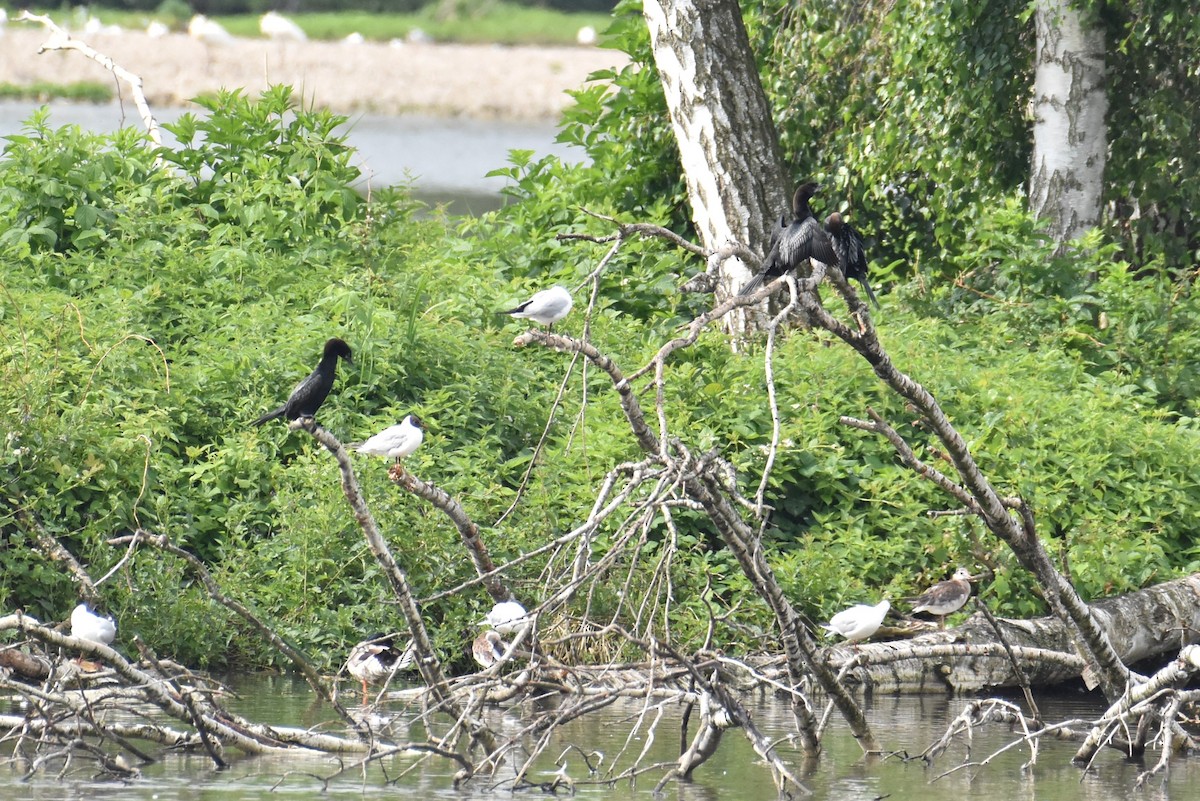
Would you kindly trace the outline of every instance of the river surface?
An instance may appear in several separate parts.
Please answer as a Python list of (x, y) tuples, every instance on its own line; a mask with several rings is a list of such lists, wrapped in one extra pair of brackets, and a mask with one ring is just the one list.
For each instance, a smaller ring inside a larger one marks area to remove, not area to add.
[[(1132, 789), (1143, 765), (1125, 761), (1114, 750), (1103, 751), (1089, 772), (1069, 764), (1076, 745), (1049, 740), (1041, 744), (1032, 767), (1030, 747), (1023, 745), (996, 754), (1018, 738), (998, 726), (975, 733), (969, 747), (961, 740), (929, 766), (915, 757), (940, 738), (950, 721), (964, 708), (968, 699), (941, 697), (880, 697), (866, 703), (869, 720), (889, 756), (866, 758), (836, 714), (831, 721), (822, 756), (807, 768), (786, 738), (793, 730), (787, 704), (765, 694), (746, 700), (762, 733), (779, 740), (780, 754), (818, 800), (858, 801), (918, 799), (922, 801), (1014, 800), (1029, 801), (1092, 801), (1133, 798), (1194, 800), (1200, 781), (1200, 759), (1176, 759), (1168, 787), (1155, 780), (1145, 791)], [(505, 780), (513, 774), (508, 764), (492, 779), (476, 779), (461, 791), (451, 788), (457, 765), (437, 757), (395, 756), (364, 771), (354, 769), (324, 785), (340, 763), (326, 756), (238, 757), (228, 770), (216, 771), (204, 755), (166, 755), (129, 783), (93, 780), (89, 767), (81, 763), (61, 778), (43, 774), (24, 784), (16, 767), (0, 762), (0, 799), (194, 801), (213, 799), (295, 799), (305, 801), (334, 798), (490, 799), (513, 796)], [(653, 730), (654, 714), (640, 701), (628, 700), (563, 727), (532, 780), (550, 781), (555, 758), (568, 744), (605, 752), (604, 770), (626, 770), (645, 748), (642, 764), (669, 763), (678, 753), (680, 710), (671, 706)], [(774, 782), (739, 730), (728, 730), (715, 757), (698, 769), (692, 783), (669, 783), (664, 797), (686, 801), (776, 799)], [(254, 721), (336, 730), (335, 718), (302, 681), (280, 676), (247, 676), (230, 681), (241, 697), (229, 706)], [(579, 758), (568, 758), (568, 772), (576, 782), (576, 798), (591, 801), (656, 800), (653, 789), (664, 770), (651, 771), (634, 783), (591, 783)], [(1094, 717), (1104, 710), (1094, 696), (1062, 695), (1038, 699), (1044, 715), (1051, 720)], [(502, 734), (522, 726), (530, 711), (526, 705), (492, 709), (488, 723)], [(385, 716), (400, 716), (400, 731), (415, 715), (400, 702), (385, 701), (378, 709)], [(539, 789), (515, 797), (546, 797)], [(10, 704), (0, 700), (0, 709), (12, 711)], [(983, 764), (962, 768), (967, 760)]]
[[(452, 213), (480, 213), (501, 206), (505, 178), (487, 177), (487, 172), (508, 166), (509, 150), (533, 150), (536, 156), (556, 155), (565, 162), (582, 162), (587, 156), (581, 149), (555, 142), (556, 128), (550, 123), (429, 117), (416, 115), (392, 116), (361, 114), (351, 117), (345, 128), (349, 143), (358, 153), (357, 164), (365, 175), (360, 188), (386, 186), (411, 180), (416, 197), (431, 204), (450, 203)], [(94, 132), (112, 131), (123, 125), (141, 125), (133, 105), (68, 103), (59, 101), (50, 103), (50, 125), (75, 124)], [(21, 132), (25, 121), (40, 104), (22, 101), (0, 101), (0, 137)], [(153, 109), (159, 122), (173, 122), (186, 111), (179, 108)]]

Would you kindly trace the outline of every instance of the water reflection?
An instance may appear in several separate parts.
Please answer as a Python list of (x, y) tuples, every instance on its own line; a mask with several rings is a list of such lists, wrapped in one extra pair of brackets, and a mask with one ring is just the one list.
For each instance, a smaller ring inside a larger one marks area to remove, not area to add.
[[(976, 733), (969, 741), (959, 740), (931, 766), (916, 757), (942, 735), (950, 721), (968, 705), (969, 698), (876, 696), (865, 703), (868, 719), (888, 753), (867, 758), (836, 714), (831, 720), (822, 757), (806, 765), (788, 737), (794, 730), (789, 705), (769, 695), (758, 694), (745, 700), (762, 733), (778, 742), (778, 752), (818, 799), (920, 799), (924, 801), (964, 801), (1001, 798), (1055, 801), (1125, 798), (1145, 765), (1125, 761), (1112, 751), (1103, 751), (1089, 772), (1070, 765), (1075, 744), (1047, 740), (1038, 746), (1036, 763), (1029, 766), (1032, 750), (1026, 743), (1001, 751), (1017, 737), (997, 726)], [(89, 767), (80, 762), (59, 782), (42, 774), (34, 781), (21, 784), (18, 766), (0, 772), (0, 798), (44, 799), (85, 798), (155, 799), (159, 801), (236, 798), (245, 799), (396, 798), (492, 799), (509, 788), (514, 769), (510, 762), (492, 779), (474, 781), (462, 792), (451, 789), (456, 764), (415, 754), (399, 755), (360, 769), (352, 756), (341, 761), (320, 754), (232, 758), (230, 769), (217, 772), (205, 756), (168, 753), (157, 763), (144, 767), (142, 779), (127, 784), (91, 781)], [(659, 709), (652, 701), (626, 700), (564, 726), (529, 776), (533, 782), (550, 782), (558, 755), (569, 746), (605, 752), (602, 772), (626, 770), (641, 755), (642, 765), (670, 763), (678, 754), (682, 710), (670, 705)], [(768, 771), (738, 730), (729, 730), (714, 758), (698, 770), (692, 783), (668, 783), (664, 796), (682, 801), (773, 798), (777, 795)], [(234, 710), (255, 721), (336, 730), (342, 726), (327, 705), (317, 702), (305, 683), (285, 676), (252, 676), (232, 680), (239, 697), (229, 703)], [(652, 771), (635, 783), (602, 784), (603, 776), (589, 776), (582, 760), (574, 751), (568, 755), (569, 771), (579, 799), (650, 799), (663, 770)], [(1096, 717), (1104, 708), (1093, 695), (1076, 694), (1038, 698), (1048, 720)], [(528, 724), (539, 709), (532, 701), (487, 711), (487, 722), (503, 735), (512, 736)], [(1200, 777), (1195, 759), (1178, 759), (1172, 768), (1171, 783), (1177, 798), (1187, 798)], [(401, 733), (416, 720), (417, 710), (390, 700), (379, 709)], [(322, 780), (350, 767), (325, 788)], [(423, 737), (423, 730), (414, 725), (408, 736)]]

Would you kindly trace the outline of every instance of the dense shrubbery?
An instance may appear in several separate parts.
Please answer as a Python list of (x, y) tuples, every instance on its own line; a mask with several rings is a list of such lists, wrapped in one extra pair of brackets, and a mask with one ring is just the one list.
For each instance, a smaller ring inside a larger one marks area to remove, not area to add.
[[(512, 502), (568, 360), (540, 349), (512, 350), (513, 325), (494, 309), (552, 281), (575, 287), (609, 246), (554, 239), (564, 231), (611, 232), (579, 207), (687, 231), (684, 195), (656, 81), (634, 65), (618, 75), (615, 95), (583, 90), (562, 135), (587, 146), (593, 165), (569, 167), (519, 152), (505, 169), (515, 203), (485, 218), (459, 221), (419, 216), (403, 189), (364, 200), (348, 189), (356, 177), (333, 116), (288, 108), (288, 93), (274, 89), (257, 102), (229, 93), (206, 102), (212, 116), (176, 124), (183, 146), (156, 153), (128, 131), (105, 138), (52, 127), (39, 115), (0, 161), (0, 350), (0, 527), (0, 606), (61, 619), (75, 596), (69, 580), (31, 548), (30, 527), (40, 523), (101, 575), (120, 558), (103, 540), (139, 525), (158, 530), (205, 558), (222, 584), (316, 657), (334, 664), (349, 640), (396, 624), (385, 584), (341, 498), (335, 466), (308, 438), (276, 424), (251, 430), (249, 420), (279, 402), (313, 363), (326, 336), (341, 335), (356, 348), (320, 418), (344, 440), (359, 438), (416, 409), (431, 429), (409, 467), (461, 499), (500, 562), (577, 525), (606, 469), (637, 454), (607, 381), (589, 372), (586, 415), (580, 407), (584, 375), (573, 373), (551, 441), (513, 517), (492, 526)], [(1193, 534), (1200, 522), (1200, 429), (1195, 420), (1200, 320), (1182, 279), (1137, 279), (1100, 238), (1059, 258), (1007, 193), (934, 212), (945, 227), (936, 274), (960, 275), (956, 281), (898, 277), (877, 318), (896, 363), (935, 392), (999, 487), (1029, 498), (1045, 535), (1087, 597), (1123, 591), (1198, 567)], [(1003, 613), (1039, 613), (1029, 580), (969, 519), (925, 516), (947, 500), (898, 464), (887, 443), (839, 425), (837, 416), (877, 408), (924, 452), (933, 446), (855, 355), (807, 331), (794, 331), (776, 350), (784, 442), (767, 497), (777, 511), (766, 534), (778, 573), (804, 611), (816, 618), (847, 602), (908, 594), (960, 562), (997, 567), (988, 598)], [(722, 446), (753, 495), (771, 432), (760, 352), (735, 353), (712, 331), (670, 363), (668, 411), (673, 430), (696, 448)], [(209, 602), (178, 563), (142, 552), (103, 588), (126, 633), (137, 632), (165, 653), (194, 664), (265, 664), (277, 658), (235, 620)], [(604, 274), (589, 337), (627, 369), (639, 366), (708, 300), (679, 294), (678, 284), (701, 265), (657, 241), (628, 242)], [(359, 462), (366, 497), (420, 597), (471, 577), (451, 524), (387, 482), (382, 462)], [(704, 604), (746, 601), (746, 582), (702, 521), (679, 512), (682, 554), (674, 563), (676, 636), (703, 634)], [(458, 659), (486, 598), (478, 591), (432, 603), (425, 610), (443, 653)], [(726, 648), (760, 647), (770, 616), (752, 601), (717, 633)], [(510, 576), (526, 600), (539, 599), (536, 559)], [(645, 55), (644, 32), (627, 16), (617, 33), (632, 51)], [(648, 560), (662, 547), (668, 532), (657, 520), (643, 551)], [(564, 324), (580, 331), (581, 311)]]

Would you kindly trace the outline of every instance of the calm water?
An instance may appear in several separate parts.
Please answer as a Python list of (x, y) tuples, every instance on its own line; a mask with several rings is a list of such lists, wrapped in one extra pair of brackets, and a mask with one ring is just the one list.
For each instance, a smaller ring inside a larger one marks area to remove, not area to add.
[[(553, 124), (457, 118), (449, 119), (410, 115), (396, 117), (364, 114), (352, 116), (345, 129), (349, 144), (358, 151), (357, 164), (364, 173), (363, 186), (385, 186), (412, 180), (416, 196), (431, 203), (452, 202), (456, 213), (480, 213), (500, 206), (504, 178), (487, 177), (488, 172), (508, 165), (508, 151), (515, 149), (532, 150), (537, 156), (554, 155), (566, 162), (579, 162), (587, 158), (583, 151), (554, 141), (557, 132)], [(52, 125), (77, 124), (87, 130), (99, 132), (114, 130), (122, 125), (141, 125), (132, 103), (123, 108), (118, 104), (97, 105), (59, 102), (50, 103)], [(39, 105), (31, 102), (0, 101), (0, 137), (19, 132), (24, 122)], [(172, 122), (185, 112), (182, 108), (153, 109), (160, 122)]]
[[(936, 777), (967, 760), (965, 746), (956, 744), (931, 767), (898, 758), (865, 758), (844, 727), (834, 721), (825, 741), (827, 751), (806, 773), (795, 750), (784, 741), (779, 751), (818, 799), (865, 801), (882, 797), (928, 801), (1003, 799), (1054, 801), (1140, 798), (1193, 799), (1200, 779), (1200, 763), (1195, 758), (1174, 763), (1171, 785), (1136, 792), (1131, 788), (1142, 767), (1123, 761), (1115, 752), (1105, 751), (1087, 774), (1070, 765), (1071, 743), (1044, 742), (1035, 767), (1023, 769), (1030, 756), (1029, 747), (1018, 747), (994, 758), (990, 764)], [(60, 781), (45, 777), (24, 785), (10, 768), (0, 768), (0, 799), (129, 799), (165, 801), (211, 799), (290, 799), (361, 798), (482, 799), (508, 793), (507, 785), (496, 791), (490, 781), (477, 781), (461, 792), (451, 789), (454, 767), (445, 760), (395, 756), (382, 766), (393, 777), (406, 768), (416, 766), (397, 786), (387, 785), (380, 767), (336, 779), (324, 793), (317, 776), (329, 776), (338, 769), (335, 759), (317, 756), (239, 758), (229, 770), (217, 772), (203, 756), (170, 755), (143, 769), (143, 778), (127, 784), (92, 781), (84, 766)], [(777, 796), (768, 773), (737, 729), (727, 732), (716, 756), (698, 770), (693, 784), (668, 784), (664, 796), (681, 801), (708, 801), (720, 798), (771, 799)], [(888, 751), (918, 754), (937, 738), (966, 702), (963, 698), (875, 698), (868, 706), (871, 722)], [(554, 758), (568, 743), (603, 752), (623, 770), (645, 746), (651, 713), (625, 744), (643, 709), (641, 702), (627, 701), (563, 728), (535, 780), (548, 781)], [(280, 677), (243, 677), (233, 683), (243, 697), (232, 706), (251, 719), (285, 725), (319, 726), (332, 718), (302, 682)], [(632, 786), (624, 782), (613, 787), (585, 784), (581, 763), (573, 759), (572, 777), (578, 781), (576, 799), (654, 799), (653, 788), (661, 773), (651, 773)], [(787, 706), (768, 696), (757, 696), (749, 702), (760, 728), (771, 737), (784, 738), (791, 730)], [(668, 761), (677, 754), (679, 712), (672, 708), (655, 733), (647, 762)], [(1050, 719), (1094, 716), (1102, 710), (1092, 699), (1060, 696), (1039, 701)], [(970, 757), (980, 762), (1013, 739), (1006, 732), (993, 728), (975, 736)], [(501, 733), (520, 726), (529, 708), (518, 705), (491, 711), (489, 723)], [(382, 711), (410, 716), (401, 704), (385, 704)]]

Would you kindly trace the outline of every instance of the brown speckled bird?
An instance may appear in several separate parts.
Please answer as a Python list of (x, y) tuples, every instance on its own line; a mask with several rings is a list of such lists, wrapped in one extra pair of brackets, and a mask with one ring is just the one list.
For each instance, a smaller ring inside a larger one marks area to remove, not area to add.
[(959, 567), (950, 579), (936, 584), (916, 598), (911, 599), (913, 613), (928, 612), (938, 617), (940, 628), (945, 629), (945, 617), (963, 607), (971, 595), (970, 583), (974, 578), (965, 567)]

